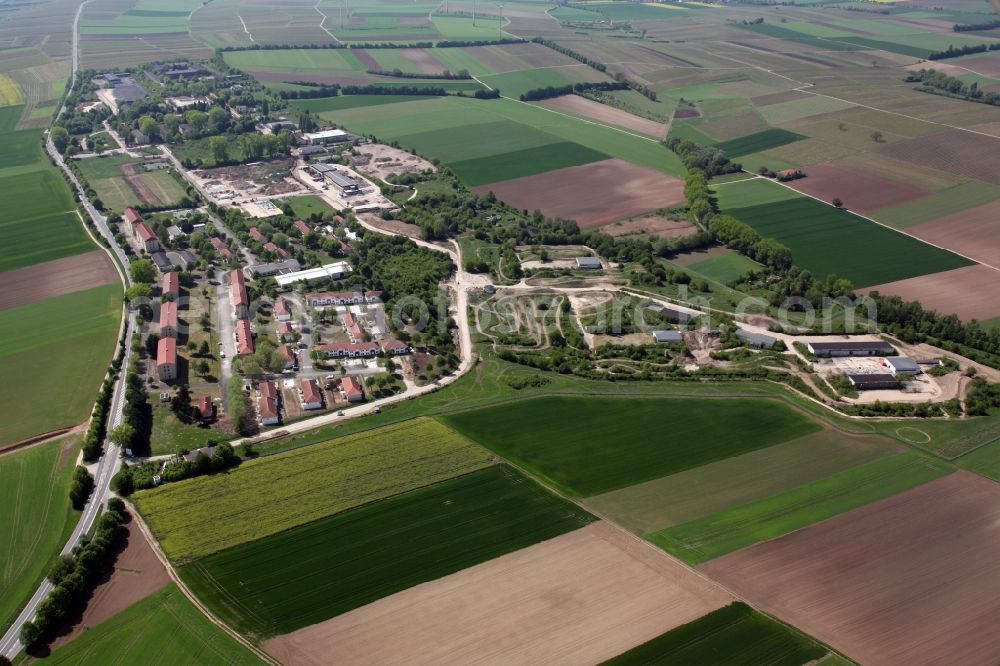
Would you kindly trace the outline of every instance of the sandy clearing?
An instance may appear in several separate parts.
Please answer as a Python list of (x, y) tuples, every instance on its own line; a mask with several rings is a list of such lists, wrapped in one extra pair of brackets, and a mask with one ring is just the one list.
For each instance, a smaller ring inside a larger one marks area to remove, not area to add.
[(985, 205), (972, 208), (944, 217), (907, 228), (907, 232), (927, 241), (950, 249), (996, 267), (1000, 267), (1000, 208), (1000, 200)]
[(917, 186), (877, 175), (873, 173), (848, 166), (826, 163), (805, 168), (806, 178), (793, 181), (788, 184), (795, 189), (825, 201), (830, 201), (834, 198), (841, 198), (848, 209), (864, 213), (877, 209), (909, 201), (931, 193), (929, 191)]
[(956, 314), (964, 320), (977, 319), (982, 320), (1000, 316), (1000, 299), (996, 298), (1000, 290), (1000, 272), (981, 265), (976, 265), (917, 277), (865, 288), (864, 292), (877, 291), (902, 297), (904, 301), (918, 301), (925, 307), (943, 314)]
[(532, 176), (508, 180), (472, 188), (478, 195), (491, 192), (514, 207), (531, 211), (539, 209), (548, 216), (576, 220), (581, 228), (589, 228), (663, 207), (675, 205), (683, 202), (683, 182), (668, 175), (615, 158), (585, 165), (559, 169)]
[(619, 654), (674, 627), (693, 620), (732, 601), (729, 594), (645, 542), (608, 523), (598, 522), (576, 531), (391, 596), (341, 616), (266, 642), (264, 648), (286, 666), (325, 664), (334, 653), (340, 666), (355, 664), (543, 664), (547, 665), (597, 663)]
[(1000, 661), (1000, 576), (996, 576), (996, 563), (1000, 556), (1000, 485), (962, 470), (900, 494), (771, 541), (719, 558), (703, 566), (702, 570), (748, 598), (750, 602), (826, 642), (863, 664), (986, 664)]
[(118, 281), (118, 275), (111, 261), (103, 251), (96, 250), (91, 252), (58, 259), (8, 271), (0, 272), (0, 310), (6, 309), (34, 302), (55, 296), (75, 292)]
[(55, 648), (70, 641), (86, 629), (93, 628), (168, 584), (172, 580), (134, 520), (130, 520), (125, 526), (126, 535), (122, 542), (124, 546), (114, 561), (114, 571), (96, 587), (83, 612), (66, 632), (59, 635), (51, 646)]
[(647, 135), (656, 138), (663, 138), (666, 133), (666, 125), (624, 111), (577, 95), (566, 95), (540, 102), (541, 106), (577, 115), (603, 123), (610, 124)]
[(635, 234), (646, 234), (660, 238), (676, 238), (691, 235), (697, 232), (697, 226), (686, 220), (678, 220), (658, 215), (650, 215), (611, 223), (600, 230), (613, 237), (617, 237)]

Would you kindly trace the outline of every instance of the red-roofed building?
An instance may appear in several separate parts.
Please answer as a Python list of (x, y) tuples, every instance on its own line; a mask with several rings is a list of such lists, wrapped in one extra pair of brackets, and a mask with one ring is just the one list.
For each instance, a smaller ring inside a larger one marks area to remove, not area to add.
[(165, 337), (176, 338), (178, 334), (178, 321), (177, 304), (172, 301), (166, 301), (161, 303), (160, 307), (159, 320), (160, 336)]
[(379, 348), (378, 344), (374, 342), (352, 343), (333, 342), (317, 345), (316, 349), (325, 354), (327, 358), (368, 358), (377, 356), (379, 353)]
[(159, 251), (160, 245), (158, 240), (155, 234), (147, 224), (141, 222), (135, 226), (136, 234), (136, 238), (148, 254)]
[(211, 237), (210, 241), (213, 246), (220, 255), (225, 258), (229, 258), (233, 257), (233, 254), (226, 243), (220, 237)]
[(302, 220), (295, 220), (293, 223), (294, 228), (298, 230), (304, 235), (310, 232), (311, 228)]
[(279, 298), (276, 302), (274, 308), (275, 318), (280, 322), (289, 322), (292, 318), (292, 310), (290, 302), (283, 298)]
[(230, 272), (230, 277), (231, 281), (230, 288), (230, 298), (236, 319), (244, 319), (248, 317), (249, 311), (249, 302), (244, 273), (237, 269)]
[(158, 378), (162, 381), (174, 381), (177, 377), (177, 361), (176, 340), (173, 338), (161, 338), (158, 343), (157, 348), (157, 358), (156, 362)]
[(249, 234), (251, 238), (261, 243), (265, 243), (267, 239), (259, 230), (257, 227), (251, 227), (249, 230)]
[(380, 346), (384, 354), (401, 355), (405, 355), (410, 353), (410, 347), (404, 342), (393, 339), (385, 339), (380, 342)]
[(283, 357), (285, 361), (284, 369), (295, 369), (297, 361), (294, 350), (288, 345), (282, 345), (278, 347), (278, 351)]
[(142, 216), (136, 209), (129, 207), (124, 210), (124, 220), (129, 225), (130, 229), (144, 220)]
[(352, 376), (345, 376), (341, 381), (341, 389), (346, 399), (350, 402), (358, 402), (364, 400), (364, 395), (360, 384), (356, 378)]
[(257, 402), (257, 409), (259, 421), (263, 425), (277, 425), (280, 421), (279, 404), (277, 388), (274, 382), (261, 382), (258, 386), (259, 396)]
[(289, 258), (289, 253), (272, 242), (268, 242), (264, 244), (264, 248), (268, 251), (279, 256), (283, 258)]
[(162, 282), (162, 291), (163, 295), (168, 295), (175, 299), (179, 297), (180, 290), (178, 273), (174, 272), (168, 272), (164, 274)]
[(236, 322), (235, 332), (237, 352), (237, 355), (250, 355), (254, 353), (254, 346), (250, 322), (244, 318)]
[(316, 381), (312, 379), (300, 381), (299, 387), (300, 393), (300, 398), (303, 410), (309, 410), (322, 409), (323, 405), (323, 398), (322, 391)]
[(203, 396), (198, 399), (198, 405), (197, 409), (202, 420), (209, 420), (213, 418), (214, 414), (214, 405), (211, 398), (207, 396)]
[(292, 325), (287, 322), (277, 324), (277, 334), (280, 342), (288, 342), (294, 340), (294, 331)]
[(356, 318), (349, 312), (345, 312), (342, 317), (342, 323), (352, 343), (362, 342), (364, 334), (362, 329)]

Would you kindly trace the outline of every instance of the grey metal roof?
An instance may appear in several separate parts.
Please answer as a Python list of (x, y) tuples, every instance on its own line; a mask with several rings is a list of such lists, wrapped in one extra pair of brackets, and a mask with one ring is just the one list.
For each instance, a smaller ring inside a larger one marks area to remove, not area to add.
[(905, 356), (894, 356), (883, 359), (889, 364), (898, 372), (900, 371), (907, 372), (915, 372), (919, 371), (919, 366), (915, 360)]
[(576, 258), (576, 263), (578, 267), (587, 268), (599, 268), (603, 267), (598, 257), (589, 256), (587, 257), (580, 257)]
[(736, 332), (736, 336), (741, 339), (754, 346), (771, 348), (778, 342), (777, 338), (764, 334), (738, 329)]
[(652, 333), (657, 343), (678, 343), (684, 341), (680, 331), (672, 330), (654, 330)]
[(820, 351), (865, 351), (869, 350), (878, 352), (889, 353), (895, 351), (891, 345), (883, 341), (849, 341), (821, 342), (810, 342), (809, 345), (813, 350)]

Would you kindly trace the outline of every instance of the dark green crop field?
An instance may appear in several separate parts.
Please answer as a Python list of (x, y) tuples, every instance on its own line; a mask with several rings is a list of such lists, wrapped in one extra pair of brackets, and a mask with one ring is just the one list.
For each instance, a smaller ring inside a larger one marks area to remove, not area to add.
[(668, 632), (606, 662), (610, 666), (651, 666), (655, 665), (706, 666), (721, 664), (732, 666), (767, 664), (771, 666), (796, 666), (820, 659), (829, 653), (825, 647), (756, 611), (742, 602), (736, 602)]
[(335, 97), (295, 100), (291, 102), (294, 107), (316, 113), (373, 106), (431, 99), (431, 96), (403, 95), (340, 95)]
[(584, 498), (639, 483), (789, 440), (819, 430), (818, 425), (780, 402), (747, 399), (647, 398), (545, 397), (444, 416), (443, 421), (463, 434), (542, 477), (568, 494)]
[(438, 578), (584, 526), (595, 519), (571, 503), (554, 496), (507, 466), (495, 466), (375, 503), (218, 553), (181, 568), (181, 573), (198, 597), (238, 630), (259, 637), (286, 633), (340, 614), (415, 585)]
[(717, 144), (715, 147), (723, 150), (728, 157), (733, 158), (775, 148), (807, 138), (803, 135), (779, 128), (773, 128)]
[[(764, 236), (773, 238), (791, 248), (794, 263), (821, 278), (831, 274), (847, 278), (857, 287), (870, 286), (971, 265), (971, 261), (954, 254), (810, 198), (805, 196), (742, 208), (726, 208), (724, 204), (722, 211), (750, 225)], [(725, 186), (729, 188), (741, 187), (740, 183)]]
[(492, 156), (450, 163), (449, 167), (469, 186), (477, 186), (517, 178), (540, 174), (552, 170), (565, 168), (610, 159), (607, 155), (578, 144), (570, 142), (559, 142), (552, 144), (515, 151)]

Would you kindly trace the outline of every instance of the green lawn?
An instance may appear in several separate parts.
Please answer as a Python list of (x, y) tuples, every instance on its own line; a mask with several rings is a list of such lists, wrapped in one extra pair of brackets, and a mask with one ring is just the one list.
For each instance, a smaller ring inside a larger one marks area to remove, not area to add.
[(709, 279), (725, 284), (740, 278), (749, 272), (759, 270), (763, 267), (756, 262), (736, 252), (729, 252), (708, 258), (685, 267)]
[(28, 598), (47, 570), (49, 563), (61, 548), (65, 532), (75, 524), (79, 514), (71, 509), (68, 495), (70, 478), (78, 450), (77, 439), (68, 438), (50, 442), (23, 451), (0, 457), (0, 628), (5, 628), (19, 606)]
[(264, 662), (210, 621), (184, 597), (175, 584), (172, 583), (95, 627), (87, 630), (67, 644), (56, 649), (39, 663), (48, 664), (98, 665), (115, 664), (122, 666), (146, 666), (150, 664), (197, 664), (201, 666), (228, 666), (260, 664)]
[(30, 436), (79, 423), (88, 416), (101, 381), (112, 356), (121, 312), (121, 285), (110, 284), (0, 311), (0, 376), (12, 380), (0, 383), (0, 402), (8, 413), (19, 416), (0, 422), (0, 444), (11, 443)]
[[(848, 278), (857, 287), (870, 286), (971, 265), (970, 261), (854, 215), (811, 198), (798, 195), (779, 185), (761, 179), (719, 186), (716, 191), (722, 212), (747, 223), (764, 236), (774, 238), (791, 249), (794, 263), (821, 278), (831, 274)], [(772, 201), (753, 205), (743, 203), (755, 198)]]
[(724, 151), (728, 157), (733, 158), (774, 148), (806, 138), (805, 136), (783, 129), (774, 128), (720, 143), (714, 146)]
[(286, 633), (324, 620), (415, 585), (441, 577), (586, 525), (595, 519), (571, 503), (552, 495), (507, 466), (499, 465), (387, 499), (210, 556), (182, 568), (180, 573), (199, 597), (232, 626), (256, 638)]
[(206, 445), (210, 440), (221, 441), (232, 437), (224, 432), (192, 423), (188, 424), (183, 423), (174, 416), (169, 405), (153, 405), (153, 427), (150, 444), (151, 451), (154, 455), (175, 453), (181, 449), (193, 450)]
[(291, 205), (294, 214), (297, 218), (304, 219), (315, 213), (323, 214), (332, 212), (330, 206), (324, 202), (324, 200), (315, 195), (306, 195), (304, 196), (294, 197), (284, 200)]
[(650, 540), (689, 564), (695, 565), (759, 542), (779, 536), (912, 488), (955, 471), (951, 465), (915, 452), (908, 452), (874, 461), (776, 495), (648, 535)]
[(810, 419), (779, 403), (770, 401), (681, 398), (671, 399), (623, 399), (592, 397), (556, 397), (552, 396), (506, 404), (444, 416), (444, 422), (566, 492), (580, 498), (595, 495), (672, 474), (799, 437), (819, 429)]
[(801, 633), (758, 612), (744, 603), (736, 602), (689, 623), (676, 628), (604, 663), (610, 666), (647, 666), (662, 665), (691, 666), (712, 666), (718, 664), (734, 666), (767, 664), (771, 666), (795, 666), (819, 660), (829, 653), (827, 649)]

